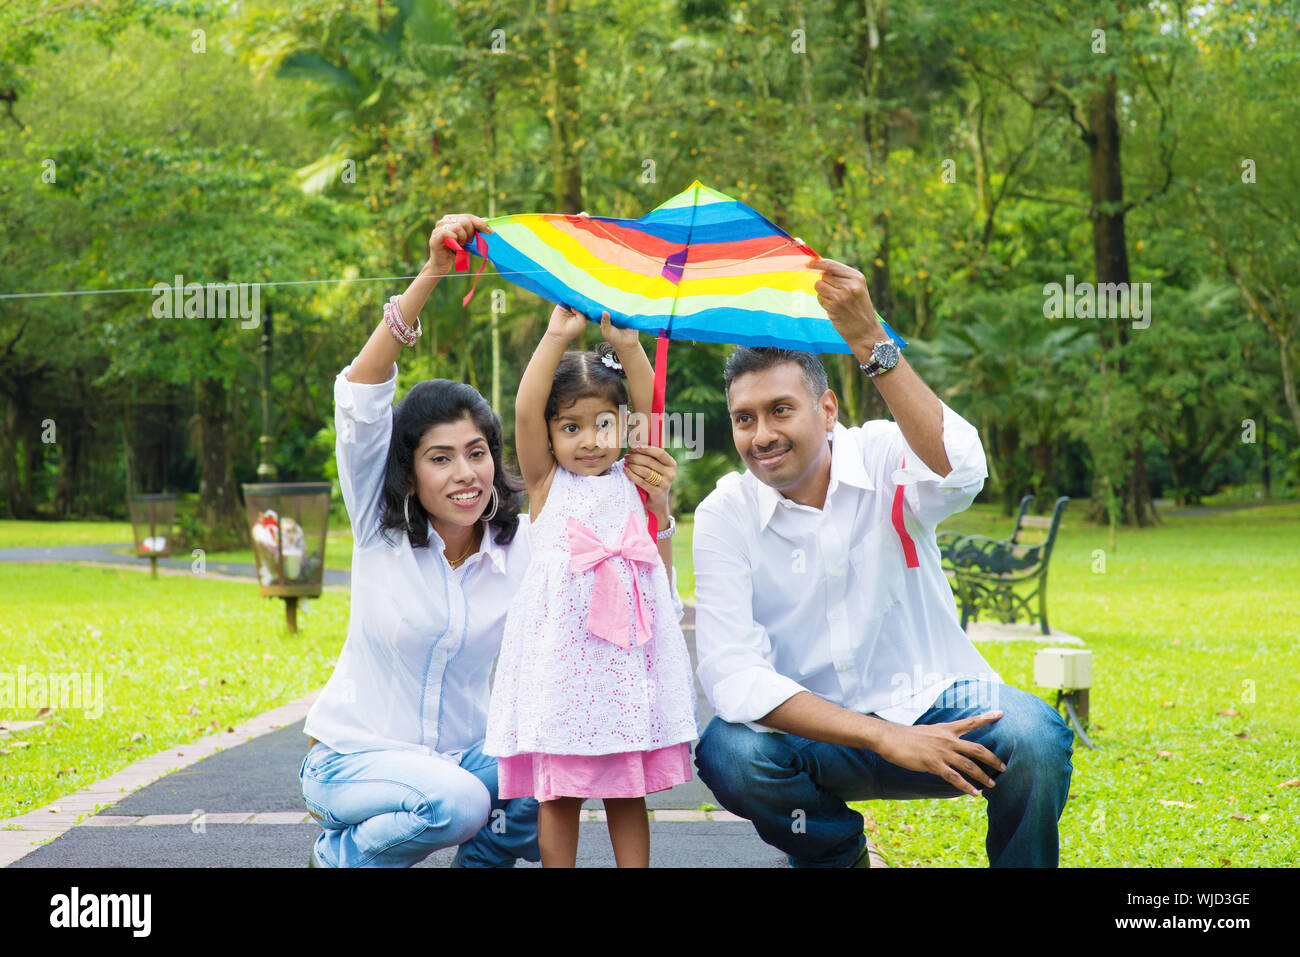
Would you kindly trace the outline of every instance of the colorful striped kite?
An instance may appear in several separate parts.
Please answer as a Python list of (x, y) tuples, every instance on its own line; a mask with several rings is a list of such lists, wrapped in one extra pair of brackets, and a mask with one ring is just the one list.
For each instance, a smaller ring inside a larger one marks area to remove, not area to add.
[[(819, 304), (814, 286), (823, 273), (806, 265), (820, 256), (749, 207), (698, 182), (638, 220), (558, 214), (518, 214), (487, 219), (492, 233), (477, 232), (468, 248), (449, 238), (444, 243), (457, 252), (455, 271), (468, 270), (470, 251), (493, 262), (503, 277), (553, 303), (568, 305), (597, 323), (605, 310), (614, 324), (658, 335), (649, 442), (659, 446), (667, 376), (667, 346), (670, 339), (777, 347), (819, 353), (852, 353)], [(907, 345), (881, 318), (881, 325), (900, 348)], [(652, 539), (658, 526), (652, 513), (647, 519)], [(468, 305), (474, 288), (462, 300)], [(648, 493), (638, 488), (643, 503)]]
[[(787, 348), (819, 353), (848, 353), (852, 351), (830, 322), (813, 289), (823, 272), (806, 267), (818, 254), (749, 207), (698, 182), (638, 220), (559, 214), (518, 214), (488, 219), (493, 233), (477, 233), (467, 250), (492, 261), (504, 278), (552, 302), (565, 304), (598, 323), (603, 310), (609, 312), (613, 323), (673, 339)], [(885, 329), (901, 348), (907, 344), (882, 320)], [(457, 270), (468, 268), (468, 256), (458, 256)]]

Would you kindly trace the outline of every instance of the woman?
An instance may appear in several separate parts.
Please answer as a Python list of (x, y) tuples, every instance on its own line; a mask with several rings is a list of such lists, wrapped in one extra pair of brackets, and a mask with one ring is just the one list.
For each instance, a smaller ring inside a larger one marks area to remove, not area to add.
[[(419, 313), (435, 285), (455, 264), (447, 236), (466, 246), (487, 223), (476, 215), (460, 214), (440, 218), (429, 240), (429, 259), (403, 296), (393, 298), (361, 353), (335, 380), (338, 474), (354, 537), (348, 637), (333, 673), (305, 721), (311, 747), (299, 770), (306, 806), (324, 828), (311, 853), (311, 867), (408, 867), (440, 848), (460, 844), (453, 866), (513, 866), (517, 858), (538, 861), (535, 799), (498, 800), (496, 758), (483, 755), (491, 667), (500, 644), (507, 610), (529, 562), (528, 517), (520, 514), (522, 480), (503, 469), (500, 421), (476, 390), (465, 384), (438, 378), (418, 383), (394, 409), (397, 355), (420, 337)], [(648, 446), (626, 454), (628, 475), (651, 496), (650, 506), (667, 503), (676, 464), (665, 450)]]

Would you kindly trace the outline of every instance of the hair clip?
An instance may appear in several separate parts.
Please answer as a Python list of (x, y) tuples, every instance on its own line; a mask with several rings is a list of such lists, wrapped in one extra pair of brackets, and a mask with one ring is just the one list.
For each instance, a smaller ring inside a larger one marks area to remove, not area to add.
[(623, 367), (617, 358), (610, 354), (606, 354), (601, 357), (603, 364), (616, 371), (622, 371)]

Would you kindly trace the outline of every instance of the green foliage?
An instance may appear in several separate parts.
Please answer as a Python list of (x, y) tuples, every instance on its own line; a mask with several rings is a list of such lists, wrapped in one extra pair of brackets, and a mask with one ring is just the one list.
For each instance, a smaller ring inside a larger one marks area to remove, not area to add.
[[(1135, 440), (1146, 449), (1153, 493), (1188, 501), (1263, 474), (1294, 488), (1300, 419), (1296, 390), (1300, 312), (1288, 269), (1297, 254), (1294, 96), (1300, 38), (1280, 26), (1294, 5), (1256, 0), (1189, 10), (1057, 1), (1016, 9), (986, 0), (882, 6), (835, 0), (733, 4), (575, 0), (512, 7), (487, 0), (341, 5), (330, 0), (167, 5), (119, 1), (50, 11), (25, 26), (12, 5), (0, 13), (0, 95), (12, 76), (11, 136), (0, 151), (0, 198), (9, 228), (0, 242), (0, 290), (140, 289), (172, 279), (308, 282), (261, 289), (276, 315), (271, 458), (284, 478), (328, 475), (331, 380), (375, 327), (382, 305), (422, 263), (431, 226), (445, 212), (547, 212), (572, 199), (594, 213), (638, 217), (698, 177), (750, 204), (822, 253), (863, 268), (875, 303), (913, 346), (914, 364), (950, 405), (980, 427), (991, 462), (986, 497), (1009, 507), (1024, 493), (1119, 493)], [(0, 475), (0, 514), (105, 509), (131, 489), (212, 481), (201, 450), (226, 428), (232, 482), (254, 478), (260, 425), (260, 330), (198, 320), (155, 320), (148, 292), (0, 301), (0, 459), (20, 466)], [(438, 286), (424, 312), (425, 339), (403, 357), (401, 389), (435, 375), (467, 380), (494, 401), (511, 441), (513, 391), (550, 306), (486, 272), (468, 309), (463, 273)], [(1118, 98), (1131, 279), (1152, 284), (1152, 325), (1043, 316), (1045, 285), (1096, 280), (1086, 105), (1114, 77)], [(732, 455), (720, 374), (727, 346), (673, 345), (668, 410), (705, 416), (704, 449)], [(846, 423), (888, 413), (853, 363), (826, 358)], [(1246, 419), (1273, 425), (1258, 444), (1235, 441)], [(694, 499), (713, 473), (699, 464), (681, 475)], [(50, 418), (68, 440), (42, 445), (38, 427)], [(192, 29), (207, 31), (207, 53), (193, 52)], [(1256, 163), (1256, 182), (1243, 183), (1242, 157)], [(505, 313), (490, 313), (493, 291), (505, 291)]]
[(730, 472), (744, 470), (736, 464), (734, 450), (731, 455), (714, 451), (705, 452), (698, 458), (687, 458), (682, 450), (671, 449), (679, 468), (673, 484), (673, 496), (674, 508), (683, 513), (692, 513), (700, 502), (713, 491), (719, 479)]

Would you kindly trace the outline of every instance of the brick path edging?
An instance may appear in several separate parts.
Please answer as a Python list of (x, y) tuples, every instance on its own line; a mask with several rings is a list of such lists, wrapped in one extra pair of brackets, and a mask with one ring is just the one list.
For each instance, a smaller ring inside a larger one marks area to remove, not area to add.
[[(156, 753), (80, 790), (65, 796), (43, 807), (0, 822), (0, 867), (8, 866), (95, 814), (97, 808), (115, 803), (123, 796), (154, 782), (171, 772), (194, 764), (217, 752), (246, 742), (304, 719), (319, 693), (318, 689), (301, 698), (256, 716), (228, 731), (218, 733)], [(168, 815), (183, 819), (165, 823), (189, 823), (189, 815)]]

